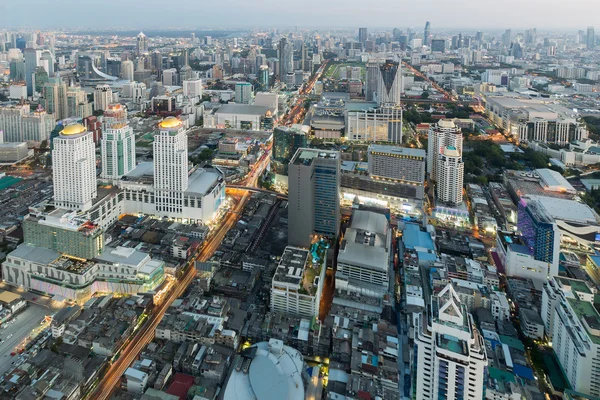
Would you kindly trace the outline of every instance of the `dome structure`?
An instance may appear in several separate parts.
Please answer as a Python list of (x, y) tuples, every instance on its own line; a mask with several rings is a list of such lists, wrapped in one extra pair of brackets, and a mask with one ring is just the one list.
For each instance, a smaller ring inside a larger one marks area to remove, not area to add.
[(182, 122), (178, 119), (174, 117), (168, 117), (164, 119), (159, 123), (159, 128), (164, 129), (168, 129), (179, 128), (182, 124)]
[(62, 136), (68, 136), (81, 134), (86, 132), (87, 128), (83, 125), (79, 123), (73, 123), (75, 124), (70, 124), (65, 127), (60, 133)]

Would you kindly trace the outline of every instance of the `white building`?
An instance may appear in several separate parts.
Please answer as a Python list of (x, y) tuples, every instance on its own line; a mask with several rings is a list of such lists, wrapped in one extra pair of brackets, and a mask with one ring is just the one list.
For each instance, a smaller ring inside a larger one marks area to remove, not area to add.
[(94, 90), (94, 110), (102, 110), (102, 111), (106, 110), (109, 104), (113, 103), (113, 96), (111, 87), (108, 85), (98, 85)]
[(437, 163), (437, 182), (436, 187), (438, 199), (443, 202), (457, 205), (462, 203), (463, 199), (463, 193), (464, 165), (462, 159), (462, 153), (453, 146), (446, 146), (443, 151), (439, 156)]
[(201, 79), (194, 79), (188, 80), (183, 81), (183, 93), (185, 97), (189, 97), (191, 98), (196, 97), (201, 98), (203, 93), (202, 94), (203, 88), (203, 84)]
[(178, 83), (178, 74), (176, 69), (174, 68), (169, 68), (171, 69), (167, 69), (163, 70), (162, 81), (164, 86), (176, 86)]
[(371, 211), (359, 210), (354, 210), (352, 215), (351, 224), (347, 229), (339, 250), (336, 278), (336, 289), (341, 292), (349, 294), (353, 293), (380, 298), (388, 291), (389, 286), (390, 262), (391, 230), (385, 215)]
[(17, 84), (15, 85), (11, 85), (9, 88), (9, 99), (19, 100), (23, 99), (27, 99), (27, 89), (26, 85), (21, 85)]
[(428, 140), (427, 163), (427, 171), (430, 175), (430, 179), (434, 180), (438, 178), (437, 170), (437, 166), (440, 153), (448, 146), (453, 146), (462, 156), (463, 146), (463, 139), (461, 130), (456, 126), (452, 120), (441, 120), (436, 124), (431, 126), (429, 130)]
[(324, 263), (313, 263), (309, 251), (304, 249), (288, 246), (283, 253), (272, 281), (271, 294), (271, 311), (307, 318), (318, 317), (322, 290), (326, 269)]
[(596, 377), (600, 376), (600, 365), (597, 360), (600, 352), (600, 315), (594, 303), (594, 293), (584, 281), (559, 277), (553, 277), (549, 282), (542, 295), (542, 317), (546, 326), (551, 333), (552, 347), (573, 390), (588, 395), (596, 397), (600, 396), (600, 380)]
[(129, 60), (126, 60), (121, 62), (121, 75), (123, 79), (129, 81), (133, 81), (134, 79), (134, 65), (133, 61)]
[(490, 303), (490, 309), (493, 317), (497, 320), (502, 321), (510, 319), (510, 307), (505, 292), (495, 291), (490, 294), (491, 305)]
[(484, 378), (485, 368), (488, 364), (483, 337), (476, 328), (472, 315), (468, 313), (465, 305), (461, 304), (458, 296), (450, 283), (438, 294), (431, 297), (431, 308), (419, 314), (414, 314), (415, 344), (416, 360), (413, 366), (413, 374), (416, 375), (415, 400), (452, 399), (458, 398), (472, 400), (479, 400), (483, 398)]
[(101, 143), (102, 167), (101, 179), (116, 180), (131, 172), (136, 167), (135, 137), (133, 130), (127, 123), (121, 124), (112, 123), (107, 125), (103, 132)]
[(53, 141), (52, 159), (53, 163), (54, 202), (57, 207), (86, 211), (92, 207), (92, 203), (97, 194), (95, 147), (92, 134), (82, 124), (73, 124), (65, 127)]
[(4, 131), (4, 142), (34, 142), (39, 143), (44, 140), (48, 140), (51, 132), (55, 126), (55, 120), (52, 114), (48, 114), (41, 107), (35, 111), (31, 112), (28, 104), (5, 107), (0, 107), (0, 131)]
[(423, 184), (425, 180), (425, 168), (426, 154), (425, 150), (381, 145), (370, 145), (368, 149), (368, 162), (369, 174), (375, 178), (415, 184)]
[(147, 386), (149, 377), (147, 373), (134, 368), (128, 367), (123, 376), (124, 378), (124, 387), (127, 392), (137, 394), (143, 394)]

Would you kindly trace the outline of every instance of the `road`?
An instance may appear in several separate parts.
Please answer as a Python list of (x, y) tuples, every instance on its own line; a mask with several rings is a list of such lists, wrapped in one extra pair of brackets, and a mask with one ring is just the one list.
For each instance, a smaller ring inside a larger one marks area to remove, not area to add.
[[(163, 301), (157, 305), (144, 326), (134, 334), (130, 341), (126, 343), (119, 356), (108, 369), (101, 381), (86, 394), (83, 398), (105, 400), (109, 399), (120, 381), (121, 377), (149, 342), (153, 340), (156, 328), (174, 300), (183, 295), (196, 276), (194, 265), (195, 261), (207, 261), (218, 248), (227, 233), (237, 222), (245, 206), (251, 195), (250, 191), (245, 191), (240, 197), (234, 197), (235, 205), (225, 216), (220, 225), (213, 231), (193, 258), (189, 261), (188, 266), (183, 276), (179, 278), (179, 282), (173, 286), (173, 290), (167, 294)], [(269, 151), (268, 150), (243, 182), (245, 186), (255, 187), (260, 176), (270, 161)]]
[(325, 60), (321, 65), (317, 71), (304, 87), (304, 88), (299, 91), (299, 97), (296, 102), (294, 106), (289, 110), (287, 115), (283, 119), (282, 117), (281, 125), (290, 125), (298, 122), (302, 117), (302, 112), (305, 111), (303, 103), (304, 101), (303, 96), (311, 92), (315, 84), (320, 78), (325, 70), (327, 66), (328, 60)]

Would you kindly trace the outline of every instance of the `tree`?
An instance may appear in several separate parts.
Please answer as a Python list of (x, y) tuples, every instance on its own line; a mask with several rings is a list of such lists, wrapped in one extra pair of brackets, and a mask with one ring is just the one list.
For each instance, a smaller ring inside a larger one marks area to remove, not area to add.
[(476, 179), (478, 184), (486, 186), (488, 182), (488, 179), (484, 176), (478, 176)]
[(427, 91), (423, 91), (421, 95), (421, 98), (424, 99), (428, 99), (429, 97), (429, 93)]

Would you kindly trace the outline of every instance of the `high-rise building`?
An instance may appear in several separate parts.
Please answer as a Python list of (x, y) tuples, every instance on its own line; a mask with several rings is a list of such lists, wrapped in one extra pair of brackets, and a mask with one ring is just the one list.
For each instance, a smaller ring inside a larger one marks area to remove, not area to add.
[(57, 207), (85, 211), (91, 208), (93, 201), (97, 195), (95, 147), (92, 134), (82, 124), (72, 124), (66, 126), (53, 141), (52, 159), (53, 167), (54, 202)]
[(529, 253), (533, 256), (535, 260), (546, 262), (550, 267), (548, 272), (549, 276), (553, 276), (558, 275), (558, 270), (560, 250), (560, 232), (556, 223), (552, 217), (539, 201), (521, 198), (518, 205), (518, 218), (517, 227), (529, 249)]
[(399, 63), (391, 60), (386, 60), (385, 63), (381, 64), (378, 69), (377, 92), (377, 102), (381, 105), (400, 105), (401, 101), (402, 87), (402, 75), (400, 65)]
[(423, 45), (428, 46), (431, 44), (431, 28), (430, 21), (427, 21), (424, 30)]
[(284, 126), (276, 126), (273, 131), (273, 140), (271, 162), (271, 170), (276, 174), (286, 176), (288, 175), (288, 165), (291, 159), (295, 154), (298, 149), (307, 147), (307, 136), (302, 130)]
[(139, 56), (143, 54), (148, 52), (148, 44), (146, 35), (141, 32), (140, 32), (137, 37), (137, 55)]
[(63, 80), (58, 77), (53, 77), (44, 86), (44, 91), (45, 107), (48, 112), (54, 114), (54, 118), (57, 120), (61, 120), (68, 117), (67, 94), (67, 87)]
[(370, 102), (375, 101), (377, 97), (377, 88), (379, 77), (379, 64), (375, 62), (369, 62), (366, 66), (365, 92), (365, 99)]
[(359, 28), (358, 35), (358, 42), (360, 43), (363, 50), (365, 49), (366, 42), (368, 37), (367, 32), (367, 28)]
[(502, 45), (506, 48), (510, 48), (512, 37), (512, 33), (510, 29), (505, 30), (505, 31), (502, 36)]
[(386, 142), (398, 144), (402, 143), (402, 108), (398, 105), (383, 105), (380, 107), (356, 107), (346, 112), (346, 139), (369, 142), (373, 143), (378, 142)]
[(454, 399), (477, 400), (483, 399), (485, 369), (488, 363), (485, 345), (483, 338), (477, 329), (472, 315), (468, 311), (466, 305), (462, 304), (452, 285), (448, 284), (439, 293), (432, 295), (427, 311), (414, 315), (415, 359), (411, 375), (416, 377), (414, 398), (420, 400)]
[(201, 79), (192, 79), (183, 81), (183, 93), (185, 97), (196, 97), (201, 98), (203, 93), (203, 84)]
[(124, 80), (133, 81), (134, 79), (134, 66), (133, 61), (127, 60), (126, 61), (122, 61), (121, 66), (121, 73), (122, 77)]
[(67, 88), (66, 97), (67, 95), (67, 117), (71, 117), (84, 118), (91, 116), (93, 112), (92, 104), (88, 102), (87, 93), (79, 86), (72, 86)]
[(594, 27), (591, 26), (587, 28), (586, 42), (586, 46), (588, 49), (592, 49), (595, 47), (596, 41), (595, 32)]
[(600, 374), (600, 366), (596, 360), (600, 351), (600, 314), (597, 303), (594, 299), (596, 288), (590, 288), (586, 281), (556, 276), (549, 279), (542, 292), (542, 311), (541, 315), (544, 322), (547, 337), (552, 343), (552, 348), (572, 389), (577, 392), (596, 398), (600, 396), (600, 382), (597, 378)]
[(0, 107), (0, 129), (4, 134), (4, 142), (22, 142), (26, 141), (39, 143), (44, 140), (48, 140), (55, 125), (55, 120), (52, 114), (48, 114), (40, 106), (36, 111), (31, 112), (28, 103), (21, 105), (5, 107)]
[(235, 99), (236, 103), (247, 104), (251, 104), (252, 100), (252, 96), (253, 90), (252, 84), (245, 82), (237, 82), (235, 85)]
[(154, 137), (153, 148), (154, 154), (153, 158), (154, 166), (154, 184), (156, 209), (159, 214), (166, 213), (181, 213), (183, 209), (184, 192), (188, 187), (188, 160), (187, 133), (181, 121), (174, 117), (168, 117), (159, 123), (159, 128), (157, 133)]
[(108, 106), (103, 115), (102, 125), (102, 129), (105, 130), (117, 126), (121, 126), (127, 123), (127, 109), (118, 103), (113, 103)]
[(163, 70), (162, 79), (163, 85), (168, 86), (176, 86), (178, 83), (179, 79), (177, 69), (173, 68)]
[(269, 66), (265, 65), (261, 65), (259, 69), (258, 76), (259, 83), (261, 84), (263, 90), (267, 90), (270, 86), (270, 75)]
[(370, 145), (368, 148), (368, 163), (369, 175), (375, 178), (380, 178), (388, 181), (390, 180), (419, 185), (423, 185), (425, 180), (425, 168), (426, 154), (425, 150), (381, 145)]
[[(117, 180), (129, 173), (135, 168), (136, 164), (135, 141), (135, 136), (131, 127), (125, 122), (113, 123), (107, 124), (105, 129), (103, 129), (101, 144), (102, 166), (101, 178), (109, 180)], [(123, 108), (120, 104), (108, 106), (114, 108), (118, 107)]]
[(339, 152), (304, 148), (299, 148), (288, 165), (288, 191), (289, 195), (288, 218), (288, 241), (289, 245), (300, 247), (309, 247), (314, 235), (335, 239), (339, 235), (340, 223), (340, 168), (341, 162)]
[(47, 72), (45, 68), (41, 66), (38, 66), (34, 74), (34, 87), (35, 93), (43, 93), (44, 87), (45, 84), (49, 81), (49, 77)]
[(98, 85), (94, 90), (94, 110), (102, 110), (102, 111), (106, 110), (109, 104), (113, 103), (112, 89), (109, 85), (103, 84), (105, 85)]
[(434, 52), (441, 52), (441, 53), (445, 52), (446, 40), (444, 39), (433, 39), (431, 42), (431, 51)]
[(41, 66), (43, 66), (49, 76), (53, 76), (54, 74), (54, 58), (52, 54), (48, 51), (44, 51), (41, 56), (40, 58), (40, 62)]
[(464, 170), (464, 165), (462, 159), (462, 153), (458, 151), (456, 147), (452, 146), (446, 146), (438, 157), (437, 166), (437, 180), (436, 188), (438, 200), (454, 205), (462, 204), (463, 199), (462, 192), (463, 188)]
[(285, 38), (281, 38), (278, 45), (279, 71), (278, 77), (280, 81), (284, 81), (288, 74), (293, 72), (293, 47), (291, 43)]
[(438, 176), (437, 167), (439, 156), (446, 147), (451, 146), (455, 148), (462, 156), (463, 142), (462, 133), (459, 127), (456, 126), (452, 120), (441, 120), (436, 124), (431, 126), (429, 132), (427, 158), (427, 171), (431, 180), (436, 180)]
[(26, 76), (25, 67), (25, 63), (23, 59), (19, 58), (12, 58), (9, 64), (10, 75), (10, 79), (16, 82), (24, 81)]
[(28, 96), (32, 96), (34, 92), (34, 76), (36, 69), (39, 64), (41, 53), (40, 51), (32, 48), (28, 48), (23, 51), (24, 56), (25, 66), (25, 79), (27, 86), (27, 90)]

